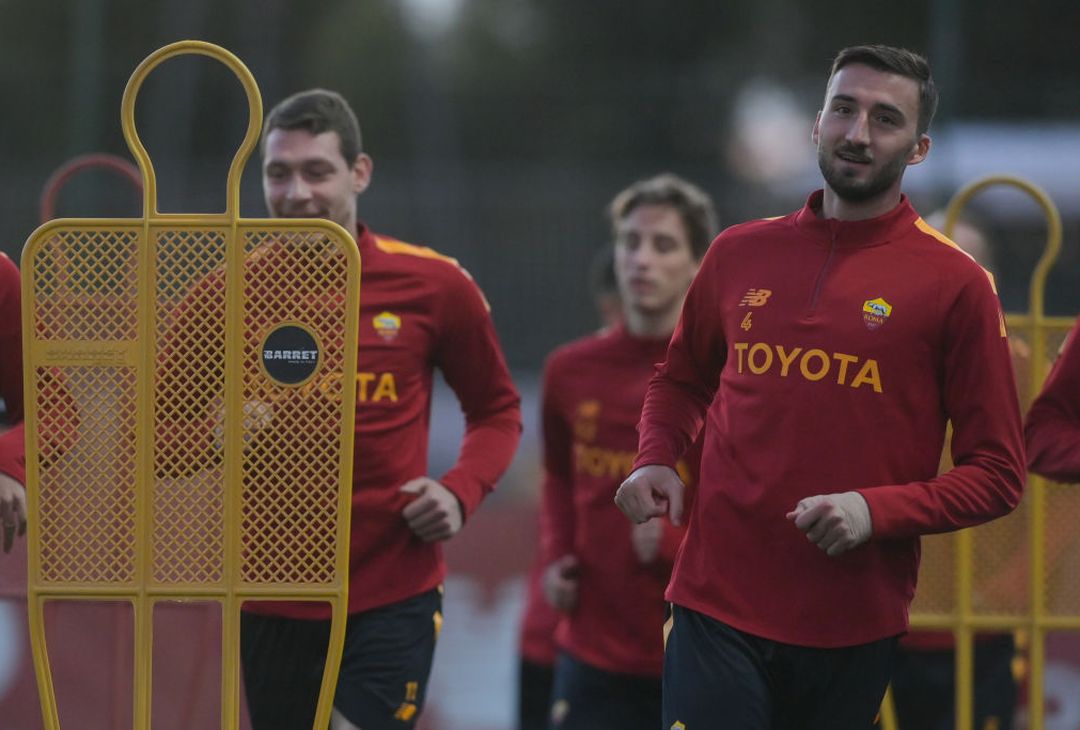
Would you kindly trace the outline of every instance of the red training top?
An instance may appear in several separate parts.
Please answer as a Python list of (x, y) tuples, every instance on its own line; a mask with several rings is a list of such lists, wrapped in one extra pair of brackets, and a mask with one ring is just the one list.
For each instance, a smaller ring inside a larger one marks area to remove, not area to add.
[(1080, 482), (1080, 339), (1074, 330), (1070, 335), (1061, 355), (1055, 363), (1039, 395), (1033, 403), (1026, 418), (1025, 431), (1029, 467), (1031, 471), (1059, 482)]
[[(440, 545), (426, 543), (415, 537), (400, 513), (414, 497), (398, 490), (406, 481), (426, 475), (433, 372), (437, 367), (459, 399), (467, 426), (457, 463), (439, 479), (460, 501), (467, 519), (510, 464), (521, 430), (520, 400), (504, 361), (485, 297), (467, 272), (454, 260), (431, 250), (373, 234), (360, 224), (356, 236), (362, 261), (361, 297), (349, 588), (350, 614), (407, 599), (441, 584), (446, 572)], [(329, 618), (330, 607), (320, 602), (248, 604), (245, 609), (303, 618)]]
[[(650, 376), (666, 352), (667, 340), (636, 338), (619, 325), (609, 330), (574, 341), (556, 350), (547, 361), (543, 384), (544, 471), (542, 525), (543, 554), (547, 565), (568, 553), (577, 556), (580, 570), (577, 607), (560, 622), (555, 637), (559, 647), (583, 662), (613, 672), (660, 676), (663, 656), (664, 590), (685, 528), (674, 528), (666, 520), (660, 553), (651, 564), (641, 564), (631, 543), (632, 525), (613, 502), (616, 491), (631, 470), (637, 442), (636, 426)], [(690, 487), (694, 481), (682, 463), (679, 470)]]
[[(666, 359), (651, 382), (640, 425), (640, 453), (634, 465), (673, 464), (704, 420), (706, 432), (699, 493), (666, 597), (757, 636), (797, 645), (835, 647), (860, 644), (905, 632), (917, 575), (920, 534), (966, 528), (1009, 512), (1020, 500), (1025, 474), (1020, 418), (1003, 318), (989, 275), (917, 215), (904, 196), (895, 209), (873, 220), (847, 221), (819, 218), (823, 193), (818, 190), (801, 210), (782, 218), (750, 222), (727, 229), (714, 241), (690, 290)], [(868, 543), (831, 559), (784, 516), (804, 497), (858, 489), (870, 507), (874, 535)], [(948, 419), (954, 427), (952, 471), (936, 476)]]

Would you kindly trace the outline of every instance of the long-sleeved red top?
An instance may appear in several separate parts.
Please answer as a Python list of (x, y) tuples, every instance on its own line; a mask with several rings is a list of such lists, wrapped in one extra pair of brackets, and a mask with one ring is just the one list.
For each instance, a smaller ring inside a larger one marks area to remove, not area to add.
[[(555, 350), (545, 368), (542, 405), (544, 469), (542, 520), (542, 550), (547, 565), (568, 553), (578, 558), (580, 571), (577, 607), (559, 622), (555, 640), (561, 648), (582, 661), (608, 671), (660, 676), (663, 650), (662, 634), (665, 606), (663, 594), (684, 529), (672, 527), (665, 519), (659, 557), (647, 566), (638, 559), (631, 542), (632, 527), (613, 502), (616, 490), (631, 470), (637, 443), (636, 426), (650, 377), (656, 364), (663, 359), (668, 340), (634, 338), (621, 326), (580, 339)], [(679, 465), (685, 480), (692, 484), (693, 477), (683, 464)]]
[(0, 435), (0, 472), (16, 479), (21, 483), (25, 482), (24, 440), (22, 423), (23, 413), (23, 389), (21, 315), (21, 291), (19, 271), (13, 261), (5, 254), (0, 251), (0, 396), (4, 399), (7, 416), (6, 426), (13, 427)]
[[(438, 368), (458, 397), (467, 426), (457, 462), (438, 480), (459, 497), (466, 519), (493, 488), (513, 457), (521, 432), (520, 399), (505, 364), (485, 297), (467, 272), (454, 260), (424, 248), (370, 233), (362, 224), (357, 233), (362, 269), (350, 565), (349, 612), (354, 613), (406, 599), (437, 586), (446, 576), (441, 546), (423, 542), (413, 534), (400, 513), (413, 497), (398, 490), (407, 480), (427, 475), (428, 435), (434, 370)], [(259, 604), (247, 604), (246, 609), (302, 618), (329, 618), (329, 607), (319, 603)]]
[[(640, 425), (640, 450), (635, 465), (672, 464), (704, 419), (705, 443), (697, 500), (666, 597), (757, 636), (815, 648), (854, 645), (905, 632), (917, 575), (920, 534), (966, 528), (1009, 512), (1020, 500), (1025, 472), (1020, 418), (1003, 318), (988, 274), (920, 218), (904, 197), (895, 209), (873, 220), (847, 221), (819, 218), (823, 194), (818, 190), (798, 213), (729, 228), (713, 243), (692, 286), (665, 361), (651, 382)], [(804, 496), (858, 490), (870, 506), (873, 536), (869, 542), (831, 559), (784, 517)], [(948, 419), (954, 427), (952, 471), (936, 475)]]
[(1061, 355), (1055, 363), (1040, 393), (1029, 410), (1025, 424), (1028, 464), (1031, 471), (1059, 482), (1080, 482), (1080, 337), (1073, 329)]

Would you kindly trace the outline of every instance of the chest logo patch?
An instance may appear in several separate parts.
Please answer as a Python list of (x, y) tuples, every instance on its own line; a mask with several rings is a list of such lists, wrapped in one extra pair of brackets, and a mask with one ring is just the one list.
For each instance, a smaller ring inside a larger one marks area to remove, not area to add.
[(577, 406), (573, 427), (575, 436), (582, 441), (591, 442), (597, 437), (597, 423), (602, 406), (598, 400), (584, 400)]
[(871, 330), (875, 330), (881, 327), (888, 320), (891, 315), (893, 308), (887, 301), (880, 297), (874, 299), (866, 300), (863, 304), (862, 310), (864, 322), (867, 328)]
[(401, 318), (387, 310), (373, 317), (372, 323), (377, 333), (386, 341), (393, 341), (398, 335), (401, 328)]
[(744, 295), (739, 304), (740, 307), (760, 307), (765, 305), (768, 299), (773, 294), (772, 290), (760, 288), (750, 288)]

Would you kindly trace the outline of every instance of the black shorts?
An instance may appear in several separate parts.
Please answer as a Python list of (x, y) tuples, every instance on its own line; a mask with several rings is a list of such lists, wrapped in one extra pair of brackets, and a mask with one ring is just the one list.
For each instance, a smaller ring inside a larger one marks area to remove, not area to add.
[(866, 644), (835, 649), (810, 648), (777, 642), (747, 634), (702, 614), (677, 605), (673, 607), (673, 624), (666, 644), (663, 681), (663, 727), (691, 730), (720, 727), (730, 730), (870, 730), (878, 713), (893, 667), (897, 640), (896, 636)]
[(660, 726), (661, 680), (655, 677), (610, 672), (585, 663), (564, 653), (557, 658), (549, 726), (554, 730), (655, 730)]
[[(423, 705), (441, 618), (442, 589), (435, 589), (406, 600), (349, 616), (334, 702), (335, 709), (363, 730), (401, 730), (414, 727)], [(283, 618), (243, 612), (241, 616), (241, 656), (247, 700), (253, 730), (306, 730), (313, 725), (329, 640), (330, 622)]]
[[(951, 730), (955, 723), (955, 650), (917, 651), (901, 649), (892, 682), (893, 696), (898, 723), (901, 728), (918, 728), (928, 730)], [(977, 637), (975, 642), (974, 663), (974, 708), (975, 728), (1011, 729), (1016, 708), (1018, 689), (1011, 667), (1016, 653), (1015, 641), (1011, 632)]]
[(538, 663), (522, 657), (519, 664), (518, 689), (518, 730), (543, 730), (547, 729), (553, 687), (554, 669), (552, 665)]

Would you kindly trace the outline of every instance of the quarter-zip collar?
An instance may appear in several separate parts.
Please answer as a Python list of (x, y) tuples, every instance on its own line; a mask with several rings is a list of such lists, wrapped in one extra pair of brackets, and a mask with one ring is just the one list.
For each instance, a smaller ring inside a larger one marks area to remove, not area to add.
[(886, 214), (875, 218), (851, 221), (835, 219), (824, 219), (819, 217), (823, 200), (823, 190), (818, 190), (810, 195), (804, 207), (795, 215), (795, 227), (821, 245), (842, 248), (863, 247), (879, 245), (900, 237), (919, 217), (917, 212), (912, 208), (906, 195), (902, 195), (899, 204)]
[(359, 250), (362, 255), (371, 251), (376, 245), (374, 234), (370, 230), (363, 222), (358, 220), (355, 232), (355, 239)]

